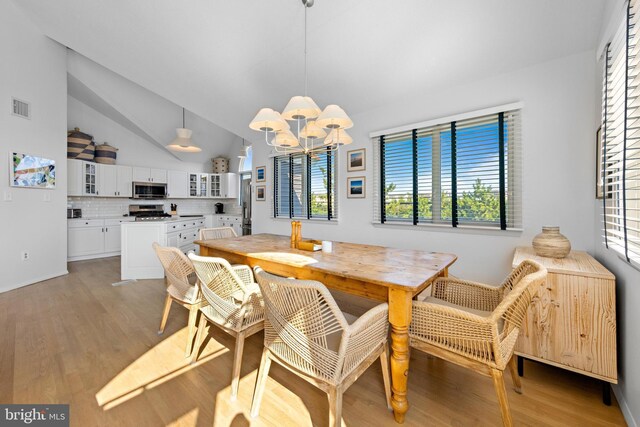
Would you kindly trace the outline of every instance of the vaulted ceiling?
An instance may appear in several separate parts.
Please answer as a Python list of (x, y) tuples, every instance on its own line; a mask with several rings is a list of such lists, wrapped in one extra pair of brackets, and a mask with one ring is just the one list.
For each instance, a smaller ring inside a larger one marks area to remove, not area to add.
[[(454, 1), (432, 0), (317, 0), (308, 12), (308, 92), (321, 107), (329, 103), (338, 103), (352, 116), (387, 103), (396, 102), (413, 93), (428, 94), (429, 90), (463, 83), (594, 48), (602, 25), (606, 0), (460, 0)], [(236, 134), (255, 140), (260, 138), (246, 127), (259, 107), (267, 105), (280, 111), (292, 95), (301, 94), (304, 89), (303, 33), (304, 9), (300, 0), (192, 0), (186, 1), (164, 0), (14, 0), (49, 37), (136, 83)]]

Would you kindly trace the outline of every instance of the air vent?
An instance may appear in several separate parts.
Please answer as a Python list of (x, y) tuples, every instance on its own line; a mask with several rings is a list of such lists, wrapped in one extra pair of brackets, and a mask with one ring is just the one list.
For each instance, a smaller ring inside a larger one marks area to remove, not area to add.
[(31, 109), (29, 103), (12, 97), (12, 109), (13, 115), (15, 115), (23, 118), (30, 119), (31, 115)]

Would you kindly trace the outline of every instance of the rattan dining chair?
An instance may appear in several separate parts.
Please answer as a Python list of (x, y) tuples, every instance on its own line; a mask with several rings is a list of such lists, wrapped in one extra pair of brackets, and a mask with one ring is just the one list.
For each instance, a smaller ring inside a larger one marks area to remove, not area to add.
[(199, 235), (199, 240), (208, 240), (228, 238), (237, 237), (237, 234), (233, 228), (229, 227), (216, 227), (214, 228), (204, 228), (200, 230)]
[(432, 294), (421, 301), (413, 301), (412, 320), (409, 328), (410, 346), (492, 378), (500, 406), (503, 423), (506, 427), (512, 425), (503, 376), (503, 372), (508, 364), (516, 392), (521, 393), (521, 384), (516, 369), (513, 353), (520, 329), (531, 301), (546, 277), (547, 271), (543, 266), (533, 261), (525, 260), (497, 287), (453, 278), (442, 278), (435, 281), (432, 287)]
[(192, 356), (192, 364), (197, 360), (199, 346), (208, 323), (212, 323), (236, 339), (232, 371), (231, 392), (231, 398), (235, 399), (237, 395), (244, 343), (246, 338), (263, 329), (264, 325), (264, 305), (258, 285), (254, 282), (254, 278), (251, 268), (245, 265), (236, 265), (232, 266), (224, 258), (203, 257), (190, 253), (189, 257), (193, 263), (197, 275), (201, 284), (201, 290), (202, 296), (207, 304), (203, 304), (196, 337), (196, 346)]
[(379, 304), (358, 318), (341, 312), (327, 288), (320, 282), (279, 277), (265, 272), (257, 266), (254, 271), (265, 302), (265, 344), (256, 383), (251, 411), (252, 417), (257, 417), (271, 362), (274, 361), (327, 393), (330, 407), (330, 426), (341, 426), (342, 395), (357, 378), (379, 357), (381, 361), (387, 406), (390, 410), (390, 378), (388, 358), (388, 303)]
[(158, 335), (161, 335), (164, 331), (172, 303), (175, 302), (189, 310), (188, 327), (188, 339), (185, 352), (185, 358), (191, 354), (193, 340), (196, 330), (196, 323), (198, 311), (201, 305), (198, 284), (192, 264), (182, 251), (174, 247), (164, 247), (154, 242), (152, 246), (163, 267), (166, 279), (167, 291), (165, 302)]

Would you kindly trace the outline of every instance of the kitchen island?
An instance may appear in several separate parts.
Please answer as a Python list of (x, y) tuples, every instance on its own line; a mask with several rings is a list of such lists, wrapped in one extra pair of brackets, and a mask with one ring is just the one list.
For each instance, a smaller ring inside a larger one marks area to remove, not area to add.
[(122, 223), (121, 228), (121, 279), (155, 279), (164, 277), (164, 272), (161, 264), (152, 248), (152, 243), (157, 241), (160, 245), (177, 247), (186, 254), (190, 251), (198, 252), (198, 248), (193, 242), (198, 239), (200, 229), (204, 228), (205, 220), (203, 216), (185, 216), (181, 217), (172, 217), (156, 220), (138, 221)]

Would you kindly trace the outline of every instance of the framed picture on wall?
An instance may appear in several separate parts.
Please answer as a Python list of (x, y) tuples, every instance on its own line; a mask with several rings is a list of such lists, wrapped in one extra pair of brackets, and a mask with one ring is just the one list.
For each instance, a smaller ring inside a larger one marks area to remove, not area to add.
[(264, 166), (259, 166), (257, 167), (256, 168), (256, 182), (265, 182), (266, 180), (266, 167)]
[(348, 154), (348, 172), (359, 171), (364, 171), (366, 166), (365, 149), (361, 149), (348, 151), (347, 156)]
[(256, 189), (256, 201), (265, 201), (266, 199), (266, 186), (257, 186)]
[(365, 176), (361, 176), (359, 177), (351, 177), (347, 178), (347, 198), (366, 198)]
[(14, 152), (10, 153), (10, 186), (24, 188), (51, 189), (55, 189), (56, 183), (56, 162), (53, 160), (37, 156)]

